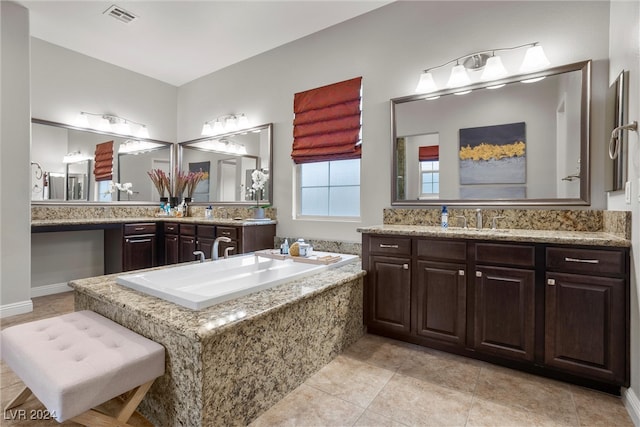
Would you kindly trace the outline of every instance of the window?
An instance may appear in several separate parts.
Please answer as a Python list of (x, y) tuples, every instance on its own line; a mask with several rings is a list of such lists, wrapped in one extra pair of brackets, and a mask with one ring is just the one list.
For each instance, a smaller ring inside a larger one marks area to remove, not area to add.
[(112, 201), (112, 193), (110, 192), (112, 185), (113, 181), (109, 180), (107, 181), (98, 181), (94, 184), (96, 184), (96, 201), (103, 202), (108, 202)]
[(351, 159), (322, 162), (299, 164), (300, 187), (299, 198), (300, 202), (299, 211), (301, 215), (321, 216), (356, 217), (360, 216), (360, 159)]
[(298, 215), (341, 217), (358, 217), (360, 213), (360, 178), (362, 77), (348, 80), (294, 94), (294, 139), (291, 156), (296, 165), (297, 181), (297, 211)]
[(428, 196), (437, 195), (439, 192), (439, 160), (428, 160), (426, 161), (420, 161), (420, 178), (421, 188), (420, 192), (422, 196)]

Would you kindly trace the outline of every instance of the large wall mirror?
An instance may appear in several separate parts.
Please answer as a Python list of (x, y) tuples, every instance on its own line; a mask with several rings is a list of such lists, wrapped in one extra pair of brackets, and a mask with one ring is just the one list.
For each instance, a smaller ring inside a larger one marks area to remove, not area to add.
[[(266, 173), (272, 172), (272, 124), (266, 124), (248, 129), (179, 143), (178, 162), (182, 171), (202, 171), (207, 173), (205, 179), (199, 183), (192, 197), (193, 202), (200, 202), (222, 204), (255, 204), (255, 194), (250, 191), (252, 183), (251, 173), (255, 170), (261, 170)], [(272, 203), (272, 179), (269, 179), (261, 196), (262, 203)]]
[(459, 89), (392, 99), (391, 106), (393, 154), (392, 205), (406, 206), (421, 205), (588, 205), (590, 201), (589, 134), (591, 61), (577, 63), (491, 82), (492, 90), (479, 83), (463, 88), (470, 93), (456, 95)]
[[(32, 184), (31, 199), (33, 203), (60, 202), (125, 202), (146, 203), (159, 202), (159, 195), (146, 172), (159, 168), (169, 173), (172, 167), (173, 143), (153, 140), (135, 140), (115, 134), (79, 128), (58, 123), (32, 118), (31, 169)], [(113, 140), (113, 172), (111, 180), (96, 182), (93, 168), (96, 145)], [(114, 183), (121, 184), (119, 189)]]

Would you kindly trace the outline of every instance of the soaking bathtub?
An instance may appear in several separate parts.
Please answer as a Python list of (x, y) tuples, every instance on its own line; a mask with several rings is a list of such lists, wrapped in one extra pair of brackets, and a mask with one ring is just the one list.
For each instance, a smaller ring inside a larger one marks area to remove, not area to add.
[(355, 261), (360, 258), (355, 255), (314, 252), (315, 256), (341, 256), (340, 260), (331, 264), (313, 264), (301, 262), (295, 262), (291, 259), (275, 259), (249, 254), (236, 256), (225, 259), (176, 266), (163, 269), (122, 275), (117, 277), (116, 283), (143, 293), (157, 297), (194, 310), (200, 310), (225, 301), (273, 287), (292, 280), (318, 273), (329, 268), (335, 268)]

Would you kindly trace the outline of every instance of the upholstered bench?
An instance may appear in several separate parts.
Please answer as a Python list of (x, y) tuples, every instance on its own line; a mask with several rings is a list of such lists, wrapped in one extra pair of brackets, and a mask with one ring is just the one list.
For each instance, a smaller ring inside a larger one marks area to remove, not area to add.
[[(52, 417), (61, 422), (70, 419), (85, 426), (110, 425), (125, 425), (156, 378), (164, 374), (165, 350), (161, 345), (137, 334), (110, 320), (91, 311), (81, 311), (6, 328), (1, 332), (0, 341), (1, 356), (6, 363), (25, 384), (25, 389), (5, 407), (5, 412), (22, 404), (33, 393), (47, 409)], [(122, 408), (113, 416), (101, 413), (93, 408), (121, 395), (125, 395)]]

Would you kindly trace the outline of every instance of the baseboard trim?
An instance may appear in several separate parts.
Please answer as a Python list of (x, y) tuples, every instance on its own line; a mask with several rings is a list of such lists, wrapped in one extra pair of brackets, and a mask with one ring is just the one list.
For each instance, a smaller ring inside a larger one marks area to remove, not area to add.
[(48, 285), (33, 287), (31, 289), (31, 298), (56, 294), (66, 292), (74, 290), (68, 286), (68, 282), (62, 282)]
[(635, 426), (640, 427), (640, 400), (635, 393), (633, 389), (629, 388), (624, 390), (623, 395), (623, 401), (626, 408)]
[(27, 300), (19, 302), (8, 304), (0, 306), (0, 318), (3, 318), (16, 315), (22, 314), (29, 313), (33, 311), (33, 304), (31, 300)]

